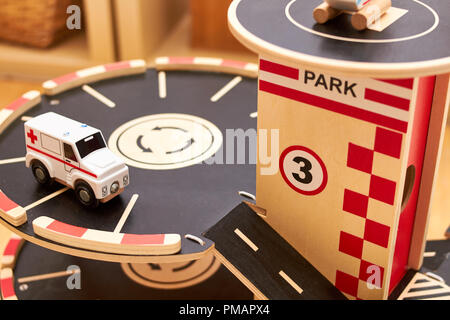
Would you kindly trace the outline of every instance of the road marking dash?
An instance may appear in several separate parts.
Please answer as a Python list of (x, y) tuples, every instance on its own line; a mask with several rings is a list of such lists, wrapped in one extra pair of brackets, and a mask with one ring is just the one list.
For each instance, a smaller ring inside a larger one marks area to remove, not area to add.
[(33, 276), (19, 278), (17, 281), (18, 283), (23, 284), (21, 283), (26, 283), (56, 278), (81, 273), (80, 269), (76, 269), (72, 270), (69, 270), (58, 272), (51, 273)]
[(0, 165), (5, 164), (9, 164), (14, 163), (23, 162), (25, 161), (25, 157), (21, 157), (19, 158), (14, 158), (10, 159), (0, 160)]
[(249, 117), (250, 115), (250, 118), (257, 118), (258, 113), (256, 112), (252, 112), (254, 113), (250, 113)]
[(167, 96), (167, 91), (166, 78), (166, 74), (164, 71), (160, 71), (158, 74), (159, 92), (159, 96), (161, 99), (165, 99)]
[(206, 245), (205, 244), (205, 241), (198, 237), (190, 234), (186, 234), (184, 237), (189, 240), (194, 241), (198, 243), (202, 246)]
[(82, 88), (82, 90), (89, 94), (93, 97), (95, 98), (106, 105), (111, 108), (113, 108), (117, 105), (115, 103), (97, 91), (91, 87), (87, 85), (83, 85)]
[(302, 294), (303, 290), (303, 289), (294, 282), (285, 272), (281, 270), (279, 273), (280, 276), (290, 285), (300, 294)]
[(134, 194), (131, 199), (123, 213), (121, 218), (118, 223), (114, 231), (112, 232), (116, 233), (120, 233), (126, 221), (136, 202), (139, 196), (138, 194)]
[(69, 187), (65, 187), (61, 189), (31, 204), (24, 208), (25, 211), (27, 211), (49, 200), (63, 193), (69, 189)]
[(221, 89), (213, 96), (212, 95), (211, 100), (212, 102), (216, 102), (220, 99), (231, 90), (238, 84), (242, 81), (242, 77), (241, 76), (237, 76), (233, 79)]
[(258, 247), (244, 234), (237, 228), (234, 231), (234, 233), (238, 235), (246, 244), (252, 248), (255, 252), (258, 251)]
[(423, 255), (423, 257), (434, 257), (436, 254), (436, 252), (425, 252)]
[(33, 117), (27, 116), (22, 116), (21, 119), (23, 122), (29, 121), (29, 120), (33, 119)]

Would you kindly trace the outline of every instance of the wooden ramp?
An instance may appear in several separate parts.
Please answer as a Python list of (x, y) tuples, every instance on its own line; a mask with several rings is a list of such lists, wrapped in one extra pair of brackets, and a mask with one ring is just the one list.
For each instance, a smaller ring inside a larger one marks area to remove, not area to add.
[(226, 216), (203, 235), (215, 242), (215, 253), (225, 266), (239, 278), (255, 295), (259, 299), (302, 299), (307, 300), (330, 299), (346, 299), (344, 295), (338, 290), (292, 247), (274, 230), (245, 203), (241, 203)]

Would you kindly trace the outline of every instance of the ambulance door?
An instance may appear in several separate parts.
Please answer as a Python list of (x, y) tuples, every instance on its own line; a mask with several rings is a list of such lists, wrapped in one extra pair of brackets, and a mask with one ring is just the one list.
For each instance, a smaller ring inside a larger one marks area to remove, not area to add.
[(64, 150), (64, 161), (65, 171), (69, 173), (75, 168), (79, 168), (79, 162), (71, 145), (64, 143), (63, 142)]

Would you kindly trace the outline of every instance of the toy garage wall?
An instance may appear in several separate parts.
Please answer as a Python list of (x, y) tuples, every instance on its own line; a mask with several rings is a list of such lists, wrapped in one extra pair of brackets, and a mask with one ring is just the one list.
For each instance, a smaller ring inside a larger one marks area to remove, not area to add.
[[(274, 175), (263, 175), (261, 169), (265, 166), (258, 162), (257, 175), (257, 205), (267, 210), (267, 221), (336, 286), (350, 297), (365, 299), (385, 299), (406, 272), (421, 180), (431, 107), (433, 99), (435, 77), (391, 80), (352, 78), (328, 74), (318, 70), (306, 70), (300, 66), (276, 58), (264, 56), (260, 58), (258, 105), (258, 129), (279, 130), (279, 172)], [(372, 286), (376, 271), (380, 277), (379, 289)]]

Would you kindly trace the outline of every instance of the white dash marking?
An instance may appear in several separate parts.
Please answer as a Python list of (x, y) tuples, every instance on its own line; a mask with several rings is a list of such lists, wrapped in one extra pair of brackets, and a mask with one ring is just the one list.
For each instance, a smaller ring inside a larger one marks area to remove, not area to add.
[(285, 272), (281, 270), (279, 273), (280, 276), (290, 285), (300, 294), (302, 294), (303, 290), (300, 286), (291, 279)]
[(83, 85), (82, 88), (82, 90), (89, 94), (93, 97), (95, 98), (106, 105), (111, 108), (113, 108), (117, 105), (115, 103), (97, 91), (91, 87), (87, 85)]
[(242, 77), (240, 76), (238, 76), (233, 79), (221, 89), (213, 96), (212, 95), (211, 100), (212, 102), (216, 102), (220, 99), (231, 90), (238, 84), (242, 81)]
[(250, 115), (250, 118), (257, 118), (257, 114), (259, 113), (256, 112), (252, 112), (254, 113), (250, 113), (249, 117)]
[(126, 221), (136, 202), (139, 196), (138, 194), (134, 194), (131, 199), (129, 203), (123, 213), (121, 218), (116, 226), (114, 233), (120, 233)]
[(245, 197), (252, 200), (256, 201), (256, 199), (255, 195), (252, 194), (245, 191), (238, 191), (238, 194), (243, 197)]
[(186, 234), (184, 237), (187, 239), (194, 241), (198, 243), (202, 246), (206, 245), (205, 244), (205, 241), (198, 237), (190, 234)]
[(22, 116), (21, 119), (23, 122), (29, 121), (29, 120), (33, 119), (33, 117), (27, 116)]
[(27, 211), (49, 200), (63, 193), (69, 189), (68, 187), (65, 187), (61, 189), (31, 204), (24, 208), (25, 211)]
[(167, 96), (166, 76), (166, 74), (164, 71), (160, 71), (158, 75), (159, 91), (159, 97), (162, 99), (166, 98)]
[(25, 157), (20, 157), (22, 158), (14, 158), (10, 159), (0, 160), (0, 165), (7, 164), (16, 163), (25, 161)]
[(425, 252), (423, 255), (423, 257), (434, 257), (436, 254), (436, 252)]
[(258, 247), (244, 234), (237, 228), (234, 231), (234, 233), (238, 235), (248, 246), (256, 252), (257, 250), (258, 252)]
[(73, 269), (75, 270), (70, 270), (45, 274), (20, 278), (16, 281), (21, 284), (26, 283), (56, 278), (80, 273), (82, 271), (79, 269)]

